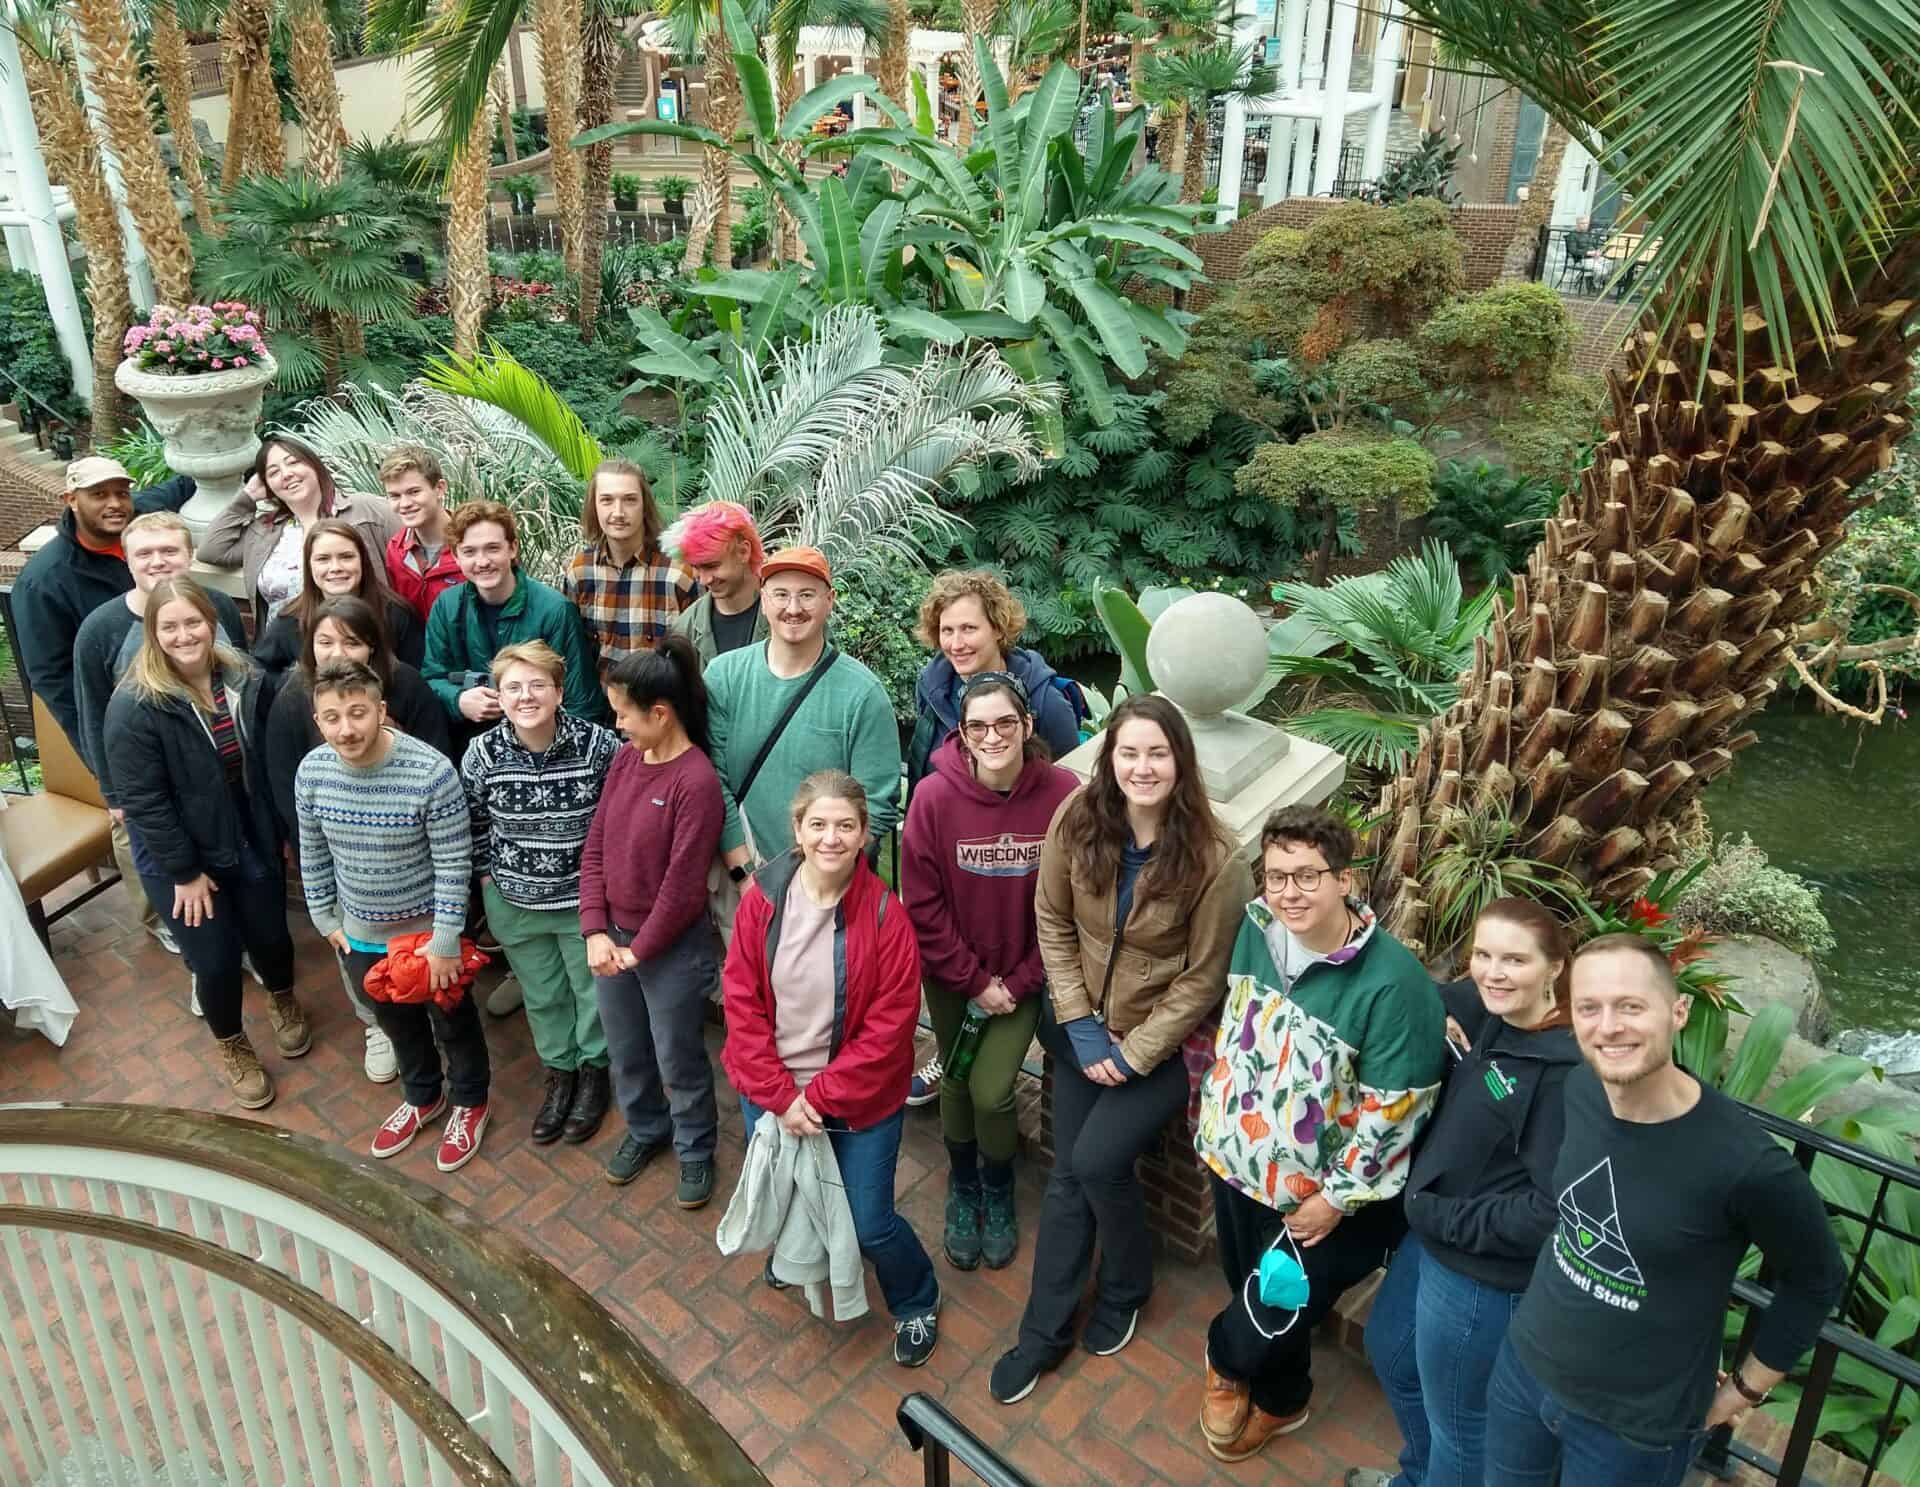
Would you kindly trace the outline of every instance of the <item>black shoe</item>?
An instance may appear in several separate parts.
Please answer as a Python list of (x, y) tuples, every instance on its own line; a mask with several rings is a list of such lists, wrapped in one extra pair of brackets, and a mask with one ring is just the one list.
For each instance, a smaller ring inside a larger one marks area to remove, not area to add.
[(770, 1289), (777, 1291), (783, 1291), (791, 1288), (792, 1283), (781, 1280), (775, 1274), (773, 1270), (773, 1257), (770, 1251), (768, 1257), (763, 1268), (763, 1282)]
[(610, 1076), (605, 1066), (583, 1066), (579, 1071), (570, 1111), (566, 1117), (562, 1133), (563, 1139), (570, 1144), (584, 1143), (597, 1134), (606, 1114), (611, 1098)]
[(943, 1240), (946, 1259), (957, 1269), (969, 1271), (978, 1268), (982, 1255), (982, 1191), (979, 1183), (965, 1184), (951, 1177), (946, 1201)]
[(615, 1154), (609, 1161), (605, 1173), (607, 1181), (615, 1185), (625, 1185), (633, 1181), (653, 1159), (671, 1148), (671, 1140), (665, 1138), (652, 1143), (645, 1143), (630, 1133), (624, 1136)]
[(981, 1257), (989, 1269), (1005, 1268), (1014, 1258), (1017, 1248), (1017, 1229), (1013, 1183), (1009, 1180), (1004, 1186), (996, 1186), (990, 1179), (983, 1184), (981, 1232)]
[(990, 1377), (990, 1391), (996, 1402), (1006, 1405), (1017, 1403), (1031, 1393), (1042, 1373), (1053, 1370), (1058, 1361), (1030, 1352), (1020, 1345), (1002, 1354), (993, 1367)]
[(1084, 1328), (1081, 1340), (1083, 1348), (1097, 1356), (1109, 1356), (1123, 1349), (1133, 1339), (1139, 1314), (1136, 1308), (1119, 1317), (1103, 1314), (1096, 1308)]
[(938, 1343), (938, 1316), (940, 1297), (936, 1289), (936, 1297), (931, 1309), (924, 1314), (894, 1323), (895, 1338), (893, 1351), (894, 1361), (900, 1366), (914, 1368), (922, 1366), (927, 1362)]
[(548, 1068), (544, 1097), (532, 1123), (531, 1138), (537, 1144), (550, 1144), (561, 1135), (575, 1097), (577, 1078), (575, 1071)]
[(680, 1162), (675, 1201), (680, 1208), (689, 1210), (703, 1208), (711, 1198), (714, 1182), (713, 1162), (709, 1159), (685, 1159)]

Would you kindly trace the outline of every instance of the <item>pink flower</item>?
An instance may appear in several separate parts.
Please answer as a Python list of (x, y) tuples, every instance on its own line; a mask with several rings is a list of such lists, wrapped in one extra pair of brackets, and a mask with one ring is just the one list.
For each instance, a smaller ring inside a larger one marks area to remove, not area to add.
[(224, 363), (222, 359), (218, 358), (213, 358), (210, 365), (215, 369), (224, 369)]
[(247, 356), (238, 356), (233, 359), (233, 365), (237, 367), (243, 367), (249, 364)]
[(178, 362), (178, 357), (175, 355), (169, 355), (166, 359), (169, 364), (173, 364)]

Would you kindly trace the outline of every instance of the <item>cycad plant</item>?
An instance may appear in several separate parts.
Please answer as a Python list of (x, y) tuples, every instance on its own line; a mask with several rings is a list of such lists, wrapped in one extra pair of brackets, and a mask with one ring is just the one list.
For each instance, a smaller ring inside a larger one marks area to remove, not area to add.
[(1835, 7), (1829, 0), (1607, 0), (1412, 0), (1417, 17), (1535, 98), (1606, 165), (1645, 227), (1633, 296), (1644, 314), (1610, 383), (1604, 442), (1496, 612), (1457, 701), (1424, 730), (1419, 750), (1382, 796), (1393, 840), (1412, 845), (1385, 864), (1373, 890), (1388, 928), (1416, 945), (1432, 933), (1421, 862), (1446, 842), (1450, 813), (1478, 802), (1503, 801), (1526, 826), (1524, 851), (1568, 870), (1602, 902), (1629, 901), (1675, 859), (1679, 813), (1756, 738), (1749, 724), (1774, 691), (1796, 625), (1815, 610), (1814, 568), (1909, 425), (1904, 413), (1920, 266), (1914, 170), (1920, 154), (1920, 2)]

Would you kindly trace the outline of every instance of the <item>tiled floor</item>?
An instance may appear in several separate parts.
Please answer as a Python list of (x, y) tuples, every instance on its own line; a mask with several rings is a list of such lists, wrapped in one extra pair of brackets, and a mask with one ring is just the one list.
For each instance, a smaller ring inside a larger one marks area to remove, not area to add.
[[(926, 1389), (1038, 1484), (1338, 1483), (1347, 1465), (1387, 1465), (1398, 1436), (1365, 1366), (1329, 1345), (1321, 1348), (1314, 1422), (1252, 1462), (1228, 1469), (1205, 1454), (1196, 1426), (1204, 1329), (1224, 1290), (1214, 1269), (1163, 1262), (1156, 1296), (1132, 1345), (1111, 1359), (1077, 1354), (1017, 1407), (998, 1407), (986, 1392), (991, 1362), (1012, 1341), (1027, 1286), (1030, 1230), (1042, 1174), (1021, 1173), (1022, 1253), (1009, 1270), (956, 1273), (936, 1256), (945, 1183), (934, 1111), (911, 1111), (899, 1171), (900, 1206), (935, 1255), (945, 1293), (940, 1347), (926, 1369), (910, 1374), (890, 1362), (891, 1330), (875, 1317), (845, 1328), (811, 1319), (802, 1302), (760, 1286), (761, 1256), (722, 1260), (711, 1238), (737, 1173), (741, 1118), (722, 1086), (722, 1161), (714, 1204), (692, 1215), (674, 1207), (671, 1163), (657, 1164), (625, 1190), (604, 1183), (600, 1168), (618, 1136), (611, 1124), (589, 1147), (534, 1147), (525, 1136), (540, 1078), (523, 1015), (487, 1024), (494, 1065), (493, 1119), (480, 1158), (450, 1178), (436, 1173), (425, 1141), (396, 1160), (409, 1176), (437, 1184), (554, 1262), (591, 1291), (682, 1378), (779, 1484), (917, 1483), (921, 1470), (893, 1423), (903, 1393)], [(118, 888), (55, 926), (55, 957), (83, 1011), (64, 1050), (37, 1038), (0, 1031), (0, 1100), (92, 1100), (166, 1104), (233, 1113), (203, 1024), (187, 1014), (185, 969), (143, 936), (120, 930)], [(372, 1087), (360, 1073), (361, 1040), (328, 955), (296, 912), (302, 992), (317, 1027), (314, 1050), (292, 1063), (273, 1056), (260, 998), (249, 982), (249, 1026), (279, 1086), (279, 1099), (257, 1118), (363, 1151), (377, 1122), (393, 1108), (399, 1086)]]

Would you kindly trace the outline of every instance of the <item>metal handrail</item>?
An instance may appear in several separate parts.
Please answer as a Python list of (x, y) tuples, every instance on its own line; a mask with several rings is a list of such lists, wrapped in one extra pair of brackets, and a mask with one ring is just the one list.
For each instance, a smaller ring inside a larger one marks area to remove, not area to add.
[(47, 415), (63, 425), (72, 425), (84, 419), (84, 415), (76, 410), (61, 410), (36, 394), (4, 367), (0, 365), (0, 376), (10, 385), (17, 397), (23, 397)]
[(957, 1459), (988, 1487), (1035, 1487), (1033, 1481), (1004, 1460), (934, 1398), (922, 1391), (905, 1396), (896, 1410), (896, 1420), (911, 1449), (922, 1454), (925, 1487), (950, 1487), (951, 1460)]

